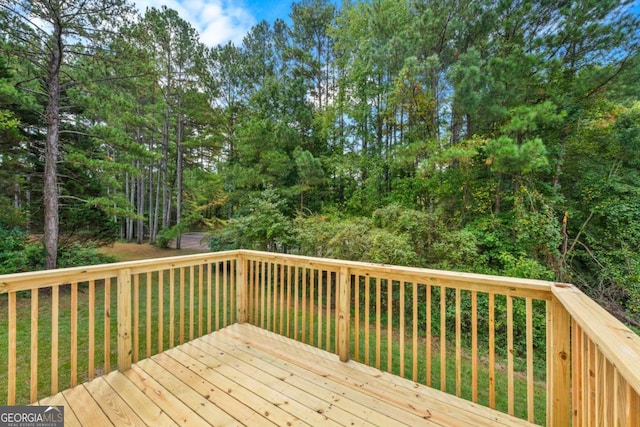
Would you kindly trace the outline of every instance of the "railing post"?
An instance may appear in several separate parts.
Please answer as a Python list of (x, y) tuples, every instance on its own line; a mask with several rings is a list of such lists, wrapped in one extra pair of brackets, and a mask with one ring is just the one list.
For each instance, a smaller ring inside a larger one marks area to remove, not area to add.
[(247, 283), (245, 271), (246, 271), (246, 260), (242, 254), (238, 254), (236, 260), (236, 319), (237, 323), (245, 323), (247, 316)]
[(118, 279), (117, 298), (118, 341), (118, 370), (123, 371), (130, 369), (132, 361), (132, 334), (131, 321), (132, 305), (131, 298), (132, 294), (131, 287), (131, 269), (124, 269), (119, 271)]
[(553, 295), (550, 302), (549, 319), (547, 350), (547, 426), (570, 426), (571, 418), (572, 399), (571, 392), (571, 370), (570, 315), (559, 300)]
[(350, 290), (351, 286), (350, 273), (348, 267), (341, 267), (338, 282), (337, 308), (338, 312), (337, 339), (337, 352), (339, 357), (342, 362), (346, 362), (349, 360), (350, 328)]

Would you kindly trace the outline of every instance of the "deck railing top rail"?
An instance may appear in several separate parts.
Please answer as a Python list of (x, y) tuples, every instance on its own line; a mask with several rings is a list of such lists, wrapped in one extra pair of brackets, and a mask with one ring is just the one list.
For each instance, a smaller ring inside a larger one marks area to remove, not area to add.
[(352, 271), (365, 272), (385, 273), (389, 275), (424, 279), (426, 276), (432, 280), (442, 280), (452, 282), (469, 283), (499, 286), (505, 288), (527, 289), (549, 294), (554, 283), (548, 281), (481, 274), (412, 267), (408, 267), (374, 263), (332, 259), (295, 255), (272, 253), (248, 250), (237, 250), (237, 254), (267, 260), (282, 262), (294, 262), (298, 264), (307, 264), (311, 266), (331, 266), (335, 268), (346, 267)]
[(220, 252), (151, 259), (66, 268), (0, 275), (0, 294), (16, 291), (28, 290), (48, 287), (54, 284), (59, 284), (86, 281), (96, 279), (102, 279), (106, 277), (117, 277), (120, 271), (127, 269), (134, 274), (180, 267), (198, 263), (205, 263), (237, 257), (238, 251), (225, 251)]

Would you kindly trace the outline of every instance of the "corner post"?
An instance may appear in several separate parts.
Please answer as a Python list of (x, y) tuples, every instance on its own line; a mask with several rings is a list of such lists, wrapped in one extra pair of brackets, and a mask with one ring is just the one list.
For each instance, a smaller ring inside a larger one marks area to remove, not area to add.
[(349, 358), (350, 328), (350, 299), (351, 277), (348, 267), (341, 267), (338, 279), (337, 305), (338, 313), (337, 336), (337, 352), (339, 357), (342, 362), (347, 362)]
[(555, 426), (570, 425), (571, 419), (572, 398), (571, 393), (571, 368), (570, 315), (556, 296), (552, 295), (548, 311), (547, 370), (547, 426)]
[(236, 319), (237, 323), (245, 323), (247, 318), (247, 284), (245, 272), (246, 270), (246, 260), (242, 254), (238, 254), (236, 258), (235, 276), (236, 282)]
[(132, 329), (131, 322), (132, 304), (131, 299), (132, 295), (131, 286), (131, 269), (124, 269), (119, 271), (118, 279), (117, 300), (118, 342), (118, 370), (123, 371), (130, 369), (132, 362)]

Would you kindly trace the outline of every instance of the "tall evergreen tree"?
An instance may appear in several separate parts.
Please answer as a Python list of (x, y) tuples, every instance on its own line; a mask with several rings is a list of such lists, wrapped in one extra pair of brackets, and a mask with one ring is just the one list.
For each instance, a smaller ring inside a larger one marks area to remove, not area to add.
[(46, 265), (48, 269), (56, 268), (59, 227), (59, 215), (58, 164), (61, 148), (59, 144), (62, 118), (61, 112), (68, 106), (64, 97), (65, 91), (81, 83), (81, 74), (74, 69), (74, 65), (80, 56), (93, 55), (97, 59), (102, 48), (103, 36), (114, 33), (119, 25), (130, 13), (129, 5), (123, 0), (41, 1), (9, 1), (3, 0), (0, 4), (4, 19), (3, 26), (9, 38), (21, 46), (11, 53), (32, 63), (37, 74), (33, 78), (40, 82), (41, 95), (46, 98), (46, 106), (43, 114), (46, 127), (44, 185), (44, 207), (45, 212), (44, 241), (47, 254)]

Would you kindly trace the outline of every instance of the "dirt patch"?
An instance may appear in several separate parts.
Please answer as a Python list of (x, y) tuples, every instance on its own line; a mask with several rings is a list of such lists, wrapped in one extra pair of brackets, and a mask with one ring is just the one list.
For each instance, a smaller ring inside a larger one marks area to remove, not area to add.
[(187, 248), (179, 250), (168, 248), (162, 248), (146, 243), (141, 244), (133, 243), (117, 243), (108, 247), (103, 247), (98, 250), (103, 253), (114, 257), (118, 261), (129, 261), (177, 256), (208, 252), (208, 249), (195, 249)]
[[(210, 251), (208, 246), (209, 240), (206, 233), (202, 232), (191, 232), (189, 233), (184, 233), (181, 237), (181, 249), (198, 250), (203, 251)], [(175, 248), (175, 240), (169, 244), (169, 248)]]

